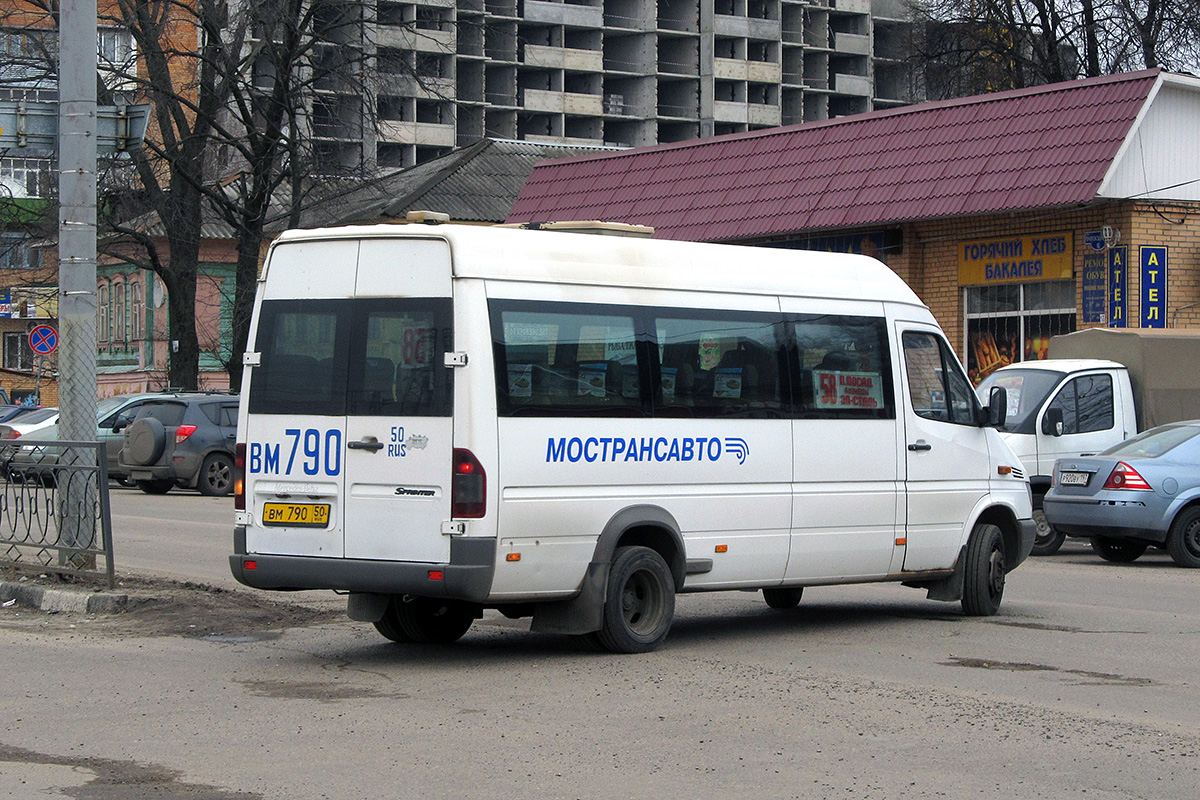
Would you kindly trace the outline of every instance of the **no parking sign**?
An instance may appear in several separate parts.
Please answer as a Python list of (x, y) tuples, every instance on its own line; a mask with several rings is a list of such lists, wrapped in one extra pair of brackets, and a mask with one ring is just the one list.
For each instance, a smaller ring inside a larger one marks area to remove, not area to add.
[(41, 355), (47, 355), (54, 352), (58, 346), (57, 335), (55, 329), (47, 325), (38, 325), (29, 332), (29, 340), (30, 346), (34, 353)]

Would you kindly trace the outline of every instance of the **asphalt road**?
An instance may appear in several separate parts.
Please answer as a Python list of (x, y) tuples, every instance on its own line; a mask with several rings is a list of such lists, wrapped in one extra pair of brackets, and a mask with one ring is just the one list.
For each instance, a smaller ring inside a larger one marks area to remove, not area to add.
[[(447, 648), (391, 645), (370, 627), (332, 614), (277, 631), (229, 613), (236, 627), (207, 636), (107, 628), (105, 620), (0, 612), (0, 669), (8, 679), (0, 703), (0, 796), (100, 798), (658, 798), (1188, 798), (1200, 796), (1199, 572), (1180, 569), (1156, 552), (1131, 565), (1106, 564), (1075, 542), (1057, 556), (1031, 560), (1010, 576), (1001, 614), (980, 620), (897, 585), (810, 588), (796, 611), (772, 612), (754, 592), (680, 596), (676, 623), (663, 650), (638, 657), (584, 653), (563, 637), (532, 634), (527, 624), (488, 613), (458, 644)], [(183, 494), (154, 498), (119, 491), (114, 501), (118, 569), (152, 572), (230, 588), (225, 559), (230, 540), (229, 502)]]

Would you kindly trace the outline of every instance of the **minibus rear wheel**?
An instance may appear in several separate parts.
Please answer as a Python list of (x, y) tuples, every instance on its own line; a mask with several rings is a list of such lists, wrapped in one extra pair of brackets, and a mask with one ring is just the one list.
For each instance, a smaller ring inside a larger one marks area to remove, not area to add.
[(962, 604), (965, 613), (970, 616), (990, 616), (996, 614), (1001, 604), (1007, 570), (1002, 531), (995, 525), (982, 523), (975, 526), (967, 545)]
[(600, 643), (611, 652), (626, 653), (648, 652), (657, 648), (665, 639), (672, 623), (675, 604), (674, 581), (668, 565), (659, 553), (641, 545), (616, 548), (610, 570), (603, 616), (603, 626), (596, 636)]
[(469, 604), (451, 600), (403, 595), (393, 596), (382, 618), (374, 624), (381, 634), (392, 641), (428, 644), (448, 644), (456, 641), (464, 635), (478, 616)]

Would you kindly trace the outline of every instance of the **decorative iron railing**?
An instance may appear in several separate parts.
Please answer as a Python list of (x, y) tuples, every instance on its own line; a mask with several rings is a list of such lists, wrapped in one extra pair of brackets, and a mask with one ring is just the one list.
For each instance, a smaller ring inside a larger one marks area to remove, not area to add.
[(103, 445), (95, 442), (69, 442), (22, 439), (0, 442), (0, 560), (58, 574), (104, 580), (111, 589), (115, 585), (107, 465)]

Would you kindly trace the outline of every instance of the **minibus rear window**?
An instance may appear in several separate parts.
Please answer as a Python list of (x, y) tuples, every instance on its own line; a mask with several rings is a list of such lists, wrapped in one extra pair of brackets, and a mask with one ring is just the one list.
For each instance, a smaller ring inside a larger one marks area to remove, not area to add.
[(444, 354), (452, 347), (450, 299), (375, 298), (370, 299), (265, 301), (262, 306), (256, 343), (261, 362), (252, 371), (249, 401), (249, 413), (274, 414), (309, 414), (325, 416), (447, 416), (451, 414), (453, 370), (444, 365)]

